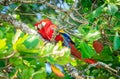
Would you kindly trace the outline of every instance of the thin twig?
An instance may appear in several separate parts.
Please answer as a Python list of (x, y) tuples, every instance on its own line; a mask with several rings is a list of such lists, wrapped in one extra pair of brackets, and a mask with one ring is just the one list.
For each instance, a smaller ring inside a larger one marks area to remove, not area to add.
[(17, 52), (18, 51), (13, 51), (11, 54), (3, 58), (0, 58), (1, 59), (8, 59), (14, 56)]
[(92, 11), (97, 0), (94, 0), (94, 1), (91, 7), (91, 11)]
[(15, 11), (23, 4), (19, 4), (14, 10)]
[(110, 72), (117, 77), (120, 78), (120, 75), (118, 75), (118, 71), (112, 68), (108, 65), (102, 62), (98, 62), (94, 64), (90, 64), (84, 71), (84, 72), (88, 71), (91, 67), (97, 67), (98, 66), (104, 68), (109, 72)]

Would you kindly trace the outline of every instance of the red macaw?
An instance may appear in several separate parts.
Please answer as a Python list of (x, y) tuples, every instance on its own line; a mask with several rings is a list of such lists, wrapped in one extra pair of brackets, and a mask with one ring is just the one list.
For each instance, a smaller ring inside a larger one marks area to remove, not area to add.
[[(57, 42), (60, 41), (62, 41), (64, 46), (66, 46), (70, 48), (71, 50), (71, 54), (75, 57), (86, 62), (87, 63), (93, 64), (97, 62), (93, 59), (87, 58), (85, 58), (83, 59), (80, 52), (75, 48), (74, 43), (71, 39), (69, 35), (63, 32), (59, 32), (58, 36), (57, 34), (54, 40)], [(58, 27), (57, 26), (53, 24), (51, 20), (47, 19), (43, 19), (45, 20), (42, 20), (39, 22), (35, 24), (35, 28), (37, 29), (38, 33), (40, 33), (41, 36), (46, 40), (51, 41), (53, 35), (55, 31), (54, 29)]]
[[(65, 33), (60, 31), (58, 35), (56, 35), (55, 39), (54, 37), (55, 42), (62, 41), (63, 45), (69, 47), (71, 50), (71, 54), (75, 57), (86, 62), (92, 64), (97, 62), (93, 59), (91, 59), (87, 58), (83, 59), (80, 52), (75, 48), (74, 43), (71, 39), (69, 35)], [(51, 20), (47, 19), (43, 20), (41, 20), (41, 21), (35, 24), (35, 27), (40, 35), (46, 40), (51, 41), (53, 36), (55, 32), (55, 30), (57, 27), (57, 26), (53, 24)], [(55, 67), (55, 66), (50, 64), (51, 69), (56, 75), (60, 77), (64, 77), (64, 75), (60, 70), (59, 68)], [(48, 64), (47, 62), (46, 66)]]

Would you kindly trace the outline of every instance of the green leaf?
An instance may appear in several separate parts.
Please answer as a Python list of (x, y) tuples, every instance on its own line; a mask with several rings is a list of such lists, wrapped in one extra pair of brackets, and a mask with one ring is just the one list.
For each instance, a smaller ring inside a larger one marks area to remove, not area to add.
[(30, 49), (31, 48), (33, 48), (37, 46), (39, 41), (39, 38), (38, 37), (34, 35), (33, 37), (33, 35), (29, 35), (23, 43), (26, 47)]
[(42, 49), (40, 55), (43, 55), (41, 56), (45, 57), (48, 56), (46, 57), (50, 56), (54, 48), (54, 45), (50, 44), (52, 43), (47, 43)]
[(47, 60), (46, 58), (47, 62), (53, 63), (51, 64), (55, 64), (55, 59), (53, 57), (49, 56), (48, 58), (47, 56)]
[(101, 14), (104, 7), (104, 5), (101, 6), (97, 8), (97, 9), (92, 12), (93, 17), (96, 17), (100, 15)]
[(15, 34), (12, 40), (12, 43), (15, 44), (22, 33), (22, 31), (18, 29), (17, 29)]
[(95, 51), (91, 48), (93, 47), (87, 46), (89, 45), (85, 42), (83, 40), (80, 44), (81, 51), (83, 59), (84, 58), (91, 58), (95, 53)]
[(41, 54), (42, 53), (44, 54), (42, 56), (47, 58), (47, 60), (49, 63), (56, 64), (54, 63), (63, 64), (61, 65), (69, 63), (71, 61), (72, 62), (70, 55), (70, 49), (66, 47), (62, 47), (61, 44), (63, 43), (59, 42), (55, 45), (55, 46), (49, 43), (45, 45), (47, 46), (43, 47)]
[(120, 36), (119, 36), (117, 31), (114, 38), (113, 47), (113, 48), (115, 51), (119, 49), (120, 47)]
[(6, 67), (5, 66), (5, 61), (4, 60), (0, 60), (0, 68)]
[(88, 15), (88, 16), (91, 21), (92, 19), (97, 17), (101, 15), (104, 7), (105, 5), (104, 3), (103, 5), (94, 10), (93, 12)]
[(99, 60), (106, 61), (113, 61), (112, 54), (112, 52), (111, 52), (109, 47), (108, 46), (104, 46), (104, 50), (98, 55), (98, 54), (94, 56), (94, 58)]
[(46, 72), (45, 68), (41, 68), (38, 72), (37, 70), (33, 75), (32, 73), (32, 79), (46, 79)]
[(96, 30), (91, 29), (84, 38), (84, 40), (91, 41), (96, 40), (100, 38), (100, 32)]
[(22, 79), (30, 79), (30, 78), (34, 72), (35, 71), (31, 68), (24, 68), (22, 74)]
[[(21, 58), (11, 58), (9, 61), (9, 62), (17, 67), (18, 67), (23, 64), (23, 62)], [(19, 61), (19, 62), (18, 63), (18, 61)]]
[(29, 35), (31, 36), (25, 35), (24, 36), (18, 39), (13, 46), (14, 49), (18, 51), (23, 55), (24, 54), (25, 55), (27, 53), (35, 53), (40, 52), (40, 50), (33, 47), (36, 47), (39, 41), (39, 39), (35, 36)]
[(4, 34), (0, 29), (0, 39), (3, 38)]
[(0, 49), (6, 48), (6, 39), (0, 39)]
[(110, 15), (114, 15), (118, 10), (118, 8), (115, 4), (111, 3), (109, 4), (108, 5), (108, 12)]
[(56, 62), (59, 64), (63, 65), (69, 63), (71, 60), (72, 62), (70, 55), (70, 49), (66, 47), (62, 47), (61, 45), (63, 44), (60, 42), (58, 43), (57, 43), (53, 50), (52, 55), (51, 55), (55, 61)]
[(70, 55), (70, 51), (65, 49), (64, 47), (63, 50), (67, 50), (62, 52), (61, 50), (61, 53), (65, 52), (64, 53), (64, 55), (62, 56), (57, 57), (55, 60), (58, 64), (64, 65), (68, 63), (72, 62)]
[(120, 18), (120, 12), (116, 12), (115, 16), (117, 17), (115, 18)]
[(116, 79), (116, 78), (112, 76), (110, 77), (108, 78), (110, 79)]
[(22, 37), (21, 37), (18, 39), (17, 40), (15, 43), (13, 41), (14, 45), (13, 43), (13, 49), (15, 50), (19, 50), (19, 48), (17, 46), (22, 44), (24, 42), (28, 35), (27, 34), (25, 35)]
[(17, 44), (16, 49), (18, 51), (23, 55), (27, 54), (28, 53), (35, 53), (39, 52), (39, 50), (34, 48), (29, 49), (27, 48), (26, 47), (24, 44)]
[(75, 0), (64, 0), (68, 3), (72, 3), (73, 5), (74, 1)]

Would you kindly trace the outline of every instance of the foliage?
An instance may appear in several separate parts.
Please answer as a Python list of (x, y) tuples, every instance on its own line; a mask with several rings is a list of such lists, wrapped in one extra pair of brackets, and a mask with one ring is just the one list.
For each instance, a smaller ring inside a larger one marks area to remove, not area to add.
[[(115, 68), (120, 67), (120, 13), (120, 1), (118, 0), (78, 0), (77, 5), (75, 0), (47, 0), (46, 3), (36, 4), (28, 4), (17, 2), (15, 2), (7, 6), (1, 5), (0, 6), (0, 13), (11, 15), (17, 19), (19, 21), (26, 23), (30, 28), (34, 29), (34, 24), (40, 20), (46, 18), (48, 18), (52, 20), (58, 27), (63, 29), (71, 35), (72, 39), (75, 43), (75, 45), (79, 51), (81, 51), (83, 59), (84, 58), (93, 58), (97, 60), (108, 64), (112, 64), (112, 67)], [(44, 79), (48, 78), (49, 79), (60, 79), (54, 73), (48, 74), (50, 73), (46, 73), (45, 65), (46, 61), (52, 64), (59, 64), (64, 66), (65, 64), (70, 63), (80, 70), (84, 70), (88, 64), (76, 59), (73, 59), (71, 55), (70, 54), (70, 49), (61, 45), (63, 44), (60, 42), (56, 43), (58, 44), (54, 44), (47, 42), (47, 43), (35, 35), (31, 35), (23, 33), (22, 30), (20, 30), (11, 25), (7, 22), (4, 22), (4, 21), (0, 19), (0, 75), (9, 77), (12, 79), (17, 77), (17, 79), (40, 79), (38, 78)], [(91, 68), (85, 74), (89, 76), (93, 76), (97, 79), (116, 79), (117, 77), (107, 71), (107, 69)], [(94, 41), (96, 40), (100, 41), (103, 45), (104, 47), (101, 53), (97, 53), (94, 48), (93, 45), (93, 41)], [(64, 71), (65, 75), (66, 76), (62, 79), (72, 79), (72, 78), (68, 73), (67, 71)], [(48, 3), (54, 6), (56, 7), (53, 7), (49, 6), (47, 3)], [(12, 67), (12, 70), (9, 70), (9, 67)], [(15, 54), (10, 57), (8, 56), (12, 54)], [(83, 22), (78, 22), (77, 20), (81, 21)], [(33, 0), (36, 1), (38, 0)]]

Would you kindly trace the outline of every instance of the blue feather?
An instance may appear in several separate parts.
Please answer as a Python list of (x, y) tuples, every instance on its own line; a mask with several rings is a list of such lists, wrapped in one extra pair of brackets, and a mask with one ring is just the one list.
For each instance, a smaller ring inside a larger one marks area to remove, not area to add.
[(74, 44), (74, 43), (68, 34), (64, 33), (60, 33), (63, 38), (64, 38), (63, 45), (69, 47), (70, 48), (69, 42), (70, 43)]

